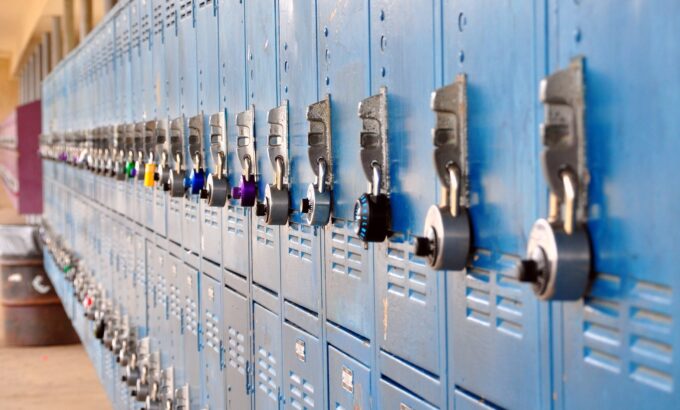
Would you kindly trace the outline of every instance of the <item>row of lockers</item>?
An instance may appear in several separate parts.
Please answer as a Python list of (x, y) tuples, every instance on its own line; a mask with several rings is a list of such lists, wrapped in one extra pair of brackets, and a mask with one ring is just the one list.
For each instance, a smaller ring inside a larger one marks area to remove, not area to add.
[[(196, 275), (193, 301), (199, 306), (213, 283), (220, 308), (198, 308), (194, 312), (202, 330), (215, 312), (223, 344), (232, 330), (245, 339), (243, 347), (249, 383), (231, 385), (228, 365), (218, 367), (197, 338), (171, 359), (192, 383), (203, 406), (222, 394), (233, 408), (262, 407), (269, 396), (276, 405), (292, 405), (290, 376), (311, 383), (316, 407), (360, 403), (364, 407), (416, 406), (494, 406), (514, 408), (565, 408), (669, 406), (677, 396), (673, 382), (680, 374), (674, 343), (679, 333), (674, 321), (678, 235), (672, 211), (680, 198), (680, 190), (658, 177), (672, 169), (680, 118), (671, 111), (679, 102), (680, 47), (670, 41), (679, 6), (670, 1), (659, 4), (547, 1), (499, 4), (488, 1), (315, 1), (134, 1), (125, 1), (44, 81), (42, 129), (53, 149), (75, 149), (123, 165), (114, 152), (136, 152), (136, 125), (157, 124), (167, 138), (160, 150), (143, 145), (141, 151), (157, 162), (175, 134), (180, 136), (186, 170), (216, 174), (216, 152), (224, 153), (227, 186), (238, 187), (245, 168), (238, 141), (250, 136), (258, 201), (264, 203), (268, 184), (276, 185), (271, 135), (281, 136), (287, 145), (286, 178), (292, 210), (306, 196), (319, 171), (310, 165), (311, 105), (328, 102), (329, 163), (332, 217), (329, 224), (309, 225), (305, 212), (291, 211), (282, 225), (272, 224), (232, 197), (224, 207), (213, 207), (191, 191), (172, 198), (162, 187), (125, 176), (122, 181), (48, 160), (44, 169), (48, 220), (62, 236), (71, 231), (72, 246), (94, 272), (103, 271), (124, 230), (144, 248), (136, 263), (123, 251), (118, 268), (105, 274), (118, 307), (132, 313), (133, 322), (171, 353), (181, 324), (154, 329), (151, 304), (115, 296), (126, 284), (123, 278), (146, 278), (143, 294), (152, 294), (154, 274), (171, 282), (172, 263)], [(551, 153), (551, 137), (565, 137), (573, 156), (556, 157), (575, 167), (578, 227), (587, 235), (588, 280), (561, 266), (560, 283), (574, 302), (542, 302), (533, 285), (520, 283), (536, 265), (527, 252), (535, 220), (553, 214), (548, 195), (566, 196), (551, 180), (555, 164), (540, 160), (542, 148)], [(462, 270), (435, 270), (414, 250), (433, 204), (449, 189), (433, 155), (442, 112), (432, 94), (449, 84), (463, 88), (464, 104), (453, 111), (466, 144), (460, 156), (461, 204), (469, 220), (471, 249)], [(365, 160), (367, 134), (381, 136), (381, 192), (389, 196), (389, 239), (366, 247), (357, 224), (356, 203), (372, 179)], [(383, 105), (377, 133), (356, 106), (372, 107), (375, 95)], [(548, 73), (581, 73), (580, 81), (550, 87)], [(301, 333), (310, 338), (308, 360), (296, 359), (295, 342)], [(91, 254), (79, 240), (83, 231), (94, 242), (115, 244)], [(343, 388), (347, 377), (337, 366), (366, 381), (361, 390)], [(218, 146), (213, 145), (215, 115), (224, 121)], [(286, 108), (285, 122), (271, 121), (280, 106)], [(201, 161), (194, 162), (194, 137), (199, 136)], [(226, 377), (226, 389), (201, 377)], [(576, 103), (557, 98), (577, 93)], [(255, 373), (261, 363), (269, 375)], [(238, 121), (251, 114), (252, 124)]]

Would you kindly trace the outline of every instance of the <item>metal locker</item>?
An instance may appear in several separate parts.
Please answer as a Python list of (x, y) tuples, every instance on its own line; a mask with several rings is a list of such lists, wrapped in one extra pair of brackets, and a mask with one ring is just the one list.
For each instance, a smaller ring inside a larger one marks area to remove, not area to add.
[[(237, 139), (236, 114), (246, 109), (247, 105), (246, 93), (246, 78), (245, 63), (246, 59), (245, 44), (245, 15), (244, 2), (230, 1), (219, 3), (218, 11), (220, 84), (220, 109), (225, 111), (228, 152), (226, 171), (229, 176), (229, 186), (238, 186), (241, 168), (236, 153)], [(222, 211), (222, 265), (227, 269), (225, 279), (234, 272), (243, 277), (250, 277), (249, 258), (236, 257), (239, 255), (249, 255), (250, 250), (250, 211), (245, 208), (237, 206), (231, 200)]]
[[(220, 95), (221, 91), (219, 75), (220, 71), (219, 62), (219, 41), (214, 41), (219, 37), (218, 27), (217, 2), (210, 0), (198, 2), (195, 6), (196, 22), (198, 81), (198, 111), (204, 114), (204, 136), (203, 147), (204, 169), (206, 181), (205, 185), (206, 195), (209, 175), (217, 175), (216, 163), (218, 159), (216, 156), (218, 149), (212, 150), (214, 132), (219, 129), (221, 141), (226, 141), (225, 130), (223, 126), (213, 128), (216, 124), (212, 121), (219, 119), (218, 124), (225, 125), (224, 111), (220, 109)], [(221, 263), (222, 249), (221, 237), (222, 233), (222, 207), (210, 206), (207, 198), (201, 198), (199, 212), (201, 238), (200, 243), (202, 257), (217, 263)], [(222, 144), (217, 144), (224, 154), (226, 146)], [(229, 195), (225, 191), (224, 200)]]
[[(368, 26), (368, 8), (363, 0), (343, 3), (318, 2), (318, 37), (319, 97), (330, 93), (332, 140), (333, 170), (333, 222), (325, 228), (324, 260), (326, 276), (326, 315), (329, 320), (369, 340), (373, 339), (373, 268), (372, 253), (364, 250), (363, 245), (354, 234), (353, 209), (356, 194), (365, 187), (358, 154), (360, 123), (357, 117), (357, 105), (359, 101), (369, 95), (370, 89)], [(352, 26), (352, 30), (344, 29)]]
[(178, 385), (181, 384), (182, 374), (180, 370), (184, 364), (184, 351), (183, 322), (184, 294), (183, 290), (185, 287), (184, 283), (186, 279), (184, 272), (184, 265), (179, 258), (169, 253), (166, 262), (166, 273), (168, 281), (168, 299), (169, 329), (169, 334), (164, 335), (168, 340), (171, 363), (177, 369)]
[(182, 334), (184, 349), (184, 355), (183, 370), (186, 377), (186, 381), (189, 385), (190, 396), (190, 402), (200, 407), (201, 402), (202, 360), (200, 349), (201, 316), (200, 305), (201, 274), (197, 269), (184, 263), (180, 275), (180, 280), (182, 304)]
[[(458, 387), (485, 398), (489, 403), (508, 408), (544, 408), (551, 405), (549, 380), (544, 373), (549, 367), (548, 335), (549, 317), (547, 305), (538, 303), (530, 288), (517, 282), (517, 257), (525, 254), (527, 233), (538, 214), (536, 207), (537, 188), (538, 100), (537, 85), (545, 68), (542, 39), (536, 37), (545, 23), (543, 5), (539, 2), (533, 4), (445, 1), (443, 11), (444, 83), (450, 83), (459, 72), (468, 74), (468, 138), (470, 217), (472, 222), (473, 256), (465, 272), (447, 272), (447, 284), (450, 380), (448, 384), (449, 396)], [(522, 391), (517, 389), (517, 380), (526, 380)]]
[(321, 242), (322, 232), (319, 228), (308, 226), (303, 213), (298, 212), (300, 199), (305, 196), (307, 185), (313, 181), (315, 175), (311, 168), (307, 159), (307, 135), (309, 128), (306, 113), (309, 105), (319, 100), (316, 80), (317, 66), (317, 53), (316, 36), (309, 35), (316, 30), (316, 5), (312, 2), (295, 3), (290, 0), (279, 1), (279, 70), (280, 74), (279, 89), (280, 99), (288, 101), (288, 122), (290, 177), (290, 223), (286, 226), (281, 227), (282, 262), (281, 260), (282, 290), (284, 298), (314, 312), (319, 312), (321, 308)]
[(223, 373), (224, 363), (223, 332), (224, 320), (222, 304), (222, 295), (219, 278), (221, 274), (220, 267), (215, 265), (207, 266), (209, 262), (203, 262), (202, 269), (201, 284), (200, 288), (201, 318), (202, 327), (201, 338), (201, 345), (203, 369), (203, 376), (201, 380), (201, 385), (203, 389), (203, 402), (211, 408), (222, 409), (226, 407), (225, 400), (226, 390), (224, 384), (225, 379)]
[[(550, 15), (547, 44), (549, 73), (568, 67), (573, 57), (584, 56), (585, 122), (585, 160), (590, 176), (588, 191), (588, 225), (593, 255), (594, 281), (584, 298), (574, 303), (554, 303), (553, 355), (556, 408), (600, 407), (637, 408), (668, 408), (677, 406), (680, 371), (677, 346), (680, 330), (676, 323), (679, 301), (676, 294), (680, 281), (676, 272), (679, 258), (677, 224), (673, 222), (680, 194), (675, 182), (663, 182), (680, 149), (677, 137), (680, 121), (668, 108), (678, 106), (680, 83), (676, 68), (680, 59), (680, 45), (670, 40), (680, 8), (674, 1), (634, 4), (613, 2), (561, 4), (558, 10), (554, 1), (548, 1)], [(625, 49), (614, 47), (607, 39), (615, 34)], [(546, 195), (537, 197), (542, 205)], [(634, 56), (625, 50), (635, 50)]]
[(372, 392), (371, 372), (369, 368), (332, 346), (328, 344), (328, 407), (335, 409), (369, 409), (373, 407), (375, 402), (371, 392)]
[(281, 344), (282, 340), (281, 325), (279, 316), (256, 303), (253, 303), (254, 337), (254, 343), (253, 374), (254, 408), (261, 409), (276, 409), (280, 407), (282, 379), (282, 363)]
[[(153, 111), (149, 111), (149, 119), (156, 119), (166, 138), (168, 137), (167, 121), (169, 114), (167, 98), (168, 90), (168, 81), (166, 76), (169, 69), (167, 64), (174, 64), (166, 60), (165, 43), (166, 39), (165, 28), (165, 5), (163, 0), (152, 0), (152, 24), (151, 57), (153, 70), (150, 81), (152, 85), (151, 94), (151, 101), (153, 105)], [(158, 183), (153, 189), (153, 231), (162, 237), (167, 237), (167, 224), (166, 215), (168, 196)], [(174, 27), (168, 28), (167, 36), (174, 35)]]
[(225, 352), (226, 400), (226, 408), (242, 409), (251, 408), (251, 398), (250, 383), (253, 365), (251, 348), (252, 344), (250, 305), (248, 298), (227, 287), (223, 287), (223, 309)]
[[(248, 100), (248, 106), (254, 106), (255, 137), (257, 170), (259, 177), (257, 184), (257, 201), (264, 201), (265, 186), (273, 181), (273, 171), (267, 153), (269, 124), (268, 119), (269, 110), (279, 106), (278, 83), (278, 75), (277, 17), (276, 2), (270, 1), (251, 2), (245, 5), (245, 21), (247, 56), (246, 61)], [(280, 227), (267, 225), (262, 217), (257, 217), (252, 211), (252, 280), (278, 294), (280, 290)]]
[(324, 408), (324, 394), (323, 359), (321, 339), (309, 334), (292, 323), (284, 322), (283, 327), (283, 343), (282, 347), (283, 357), (283, 373), (285, 377), (283, 394), (286, 408), (299, 409), (305, 409)]
[(411, 410), (433, 410), (438, 408), (429, 404), (418, 397), (407, 391), (406, 391), (382, 378), (379, 382), (380, 395), (381, 399), (381, 408), (388, 409)]

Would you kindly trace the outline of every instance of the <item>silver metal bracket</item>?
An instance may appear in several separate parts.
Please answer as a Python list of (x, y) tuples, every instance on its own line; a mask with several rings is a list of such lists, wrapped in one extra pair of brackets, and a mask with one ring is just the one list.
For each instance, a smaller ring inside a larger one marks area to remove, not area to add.
[(158, 121), (153, 120), (145, 122), (144, 143), (144, 150), (150, 161), (154, 161), (158, 159), (154, 155), (155, 147), (155, 143), (156, 129), (158, 125)]
[(433, 142), (435, 147), (434, 156), (435, 168), (443, 188), (442, 205), (450, 207), (452, 216), (456, 217), (459, 207), (469, 207), (468, 173), (467, 92), (467, 82), (465, 74), (459, 74), (454, 82), (433, 92), (431, 99), (431, 107), (436, 116), (436, 124), (432, 131)]
[(257, 161), (255, 155), (256, 146), (255, 145), (255, 137), (254, 122), (255, 110), (253, 105), (249, 109), (236, 115), (236, 122), (238, 134), (237, 139), (237, 155), (243, 171), (246, 177), (252, 175), (257, 177)]
[[(176, 171), (180, 173), (183, 169), (184, 161), (184, 117), (179, 117), (172, 120), (170, 125), (169, 136), (170, 155), (172, 163)], [(176, 162), (179, 158), (179, 163)]]
[[(361, 150), (360, 155), (363, 170), (366, 178), (369, 182), (371, 186), (371, 191), (375, 194), (380, 193), (389, 194), (390, 182), (388, 140), (387, 88), (383, 86), (378, 94), (374, 95), (363, 100), (359, 104), (358, 111), (358, 115), (362, 121), (362, 127), (360, 135)], [(376, 168), (378, 168), (381, 175), (376, 184), (375, 177)]]
[(214, 172), (218, 178), (223, 178), (227, 168), (227, 163), (226, 161), (228, 149), (226, 134), (227, 133), (225, 113), (221, 111), (211, 115), (209, 119), (210, 129), (210, 148), (211, 160), (215, 167), (215, 171)]
[[(196, 171), (200, 168), (204, 168), (203, 159), (203, 130), (204, 126), (203, 121), (203, 113), (190, 118), (188, 126), (188, 140), (189, 156), (192, 162), (193, 167)], [(198, 164), (196, 162), (198, 158)]]
[(272, 166), (276, 175), (277, 169), (281, 166), (280, 162), (283, 163), (282, 168), (277, 172), (281, 172), (280, 181), (276, 181), (276, 185), (288, 185), (289, 175), (289, 162), (288, 139), (288, 101), (284, 100), (280, 106), (272, 109), (268, 113), (269, 132), (268, 137), (268, 155)]
[(568, 68), (559, 71), (542, 80), (540, 87), (540, 99), (544, 106), (544, 122), (541, 126), (541, 136), (544, 149), (542, 155), (543, 172), (551, 193), (549, 221), (563, 223), (565, 232), (570, 233), (574, 228), (575, 223), (584, 223), (587, 217), (587, 190), (589, 179), (586, 161), (584, 80), (583, 75), (583, 57), (578, 57), (572, 60)]
[(319, 177), (319, 163), (322, 159), (326, 164), (326, 172), (325, 181), (318, 181), (319, 184), (326, 184), (331, 187), (333, 183), (332, 143), (331, 120), (331, 109), (330, 96), (326, 94), (325, 98), (308, 106), (307, 113), (307, 119), (309, 123), (308, 140), (308, 154), (310, 165), (316, 176)]

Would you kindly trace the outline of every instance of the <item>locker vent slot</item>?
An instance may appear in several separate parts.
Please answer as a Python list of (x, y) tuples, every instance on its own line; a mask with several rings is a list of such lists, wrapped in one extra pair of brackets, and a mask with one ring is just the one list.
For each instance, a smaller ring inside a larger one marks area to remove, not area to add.
[(180, 11), (179, 9), (180, 16), (180, 20), (182, 20), (192, 15), (192, 0), (185, 0), (180, 3)]
[(294, 408), (300, 410), (307, 409), (316, 407), (313, 399), (314, 387), (310, 382), (310, 381), (299, 375), (294, 371), (290, 371), (289, 374), (290, 387), (289, 385), (290, 395), (290, 405)]
[(465, 280), (466, 317), (470, 321), (483, 326), (494, 327), (502, 334), (517, 338), (523, 338), (523, 306), (522, 295), (523, 289), (517, 280), (517, 274), (516, 269), (517, 259), (511, 255), (495, 254), (485, 250), (477, 250), (473, 257), (472, 265), (468, 267)]
[(271, 227), (263, 223), (263, 218), (258, 217), (256, 221), (256, 241), (260, 244), (272, 248), (274, 247), (274, 229)]
[(204, 225), (208, 226), (212, 226), (216, 228), (218, 227), (218, 223), (219, 217), (218, 211), (214, 208), (206, 207), (205, 209), (204, 207), (203, 221)]
[(149, 14), (145, 12), (145, 13), (142, 14), (141, 18), (142, 42), (146, 42), (149, 41), (151, 31), (150, 18)]
[(246, 374), (246, 365), (247, 361), (245, 357), (245, 349), (244, 345), (246, 340), (243, 334), (235, 328), (229, 325), (227, 330), (228, 338), (228, 344), (229, 366), (237, 370), (241, 374), (245, 376)]
[(204, 334), (205, 340), (205, 344), (211, 348), (215, 353), (220, 354), (220, 326), (219, 321), (217, 316), (210, 311), (206, 309), (205, 314), (205, 330)]
[(212, 4), (212, 0), (200, 0), (199, 4), (199, 8), (202, 8), (208, 5)]
[(257, 388), (269, 397), (273, 402), (278, 402), (278, 387), (276, 383), (277, 374), (276, 371), (276, 367), (277, 359), (264, 347), (260, 345), (257, 349), (257, 373), (256, 380)]
[(161, 34), (163, 29), (163, 5), (159, 3), (154, 5), (153, 10), (153, 18), (154, 34), (157, 35)]
[(361, 239), (349, 233), (353, 231), (351, 222), (336, 221), (332, 226), (331, 235), (331, 242), (330, 271), (336, 274), (345, 275), (349, 278), (360, 281), (362, 277), (364, 264)]
[(166, 0), (165, 11), (165, 15), (166, 27), (170, 27), (169, 28), (174, 26), (176, 22), (176, 10), (175, 1), (173, 0)]
[(387, 291), (394, 295), (407, 298), (410, 302), (424, 305), (428, 303), (427, 274), (427, 269), (424, 264), (420, 263), (408, 249), (409, 243), (394, 243), (390, 242), (388, 246), (387, 253), (388, 259), (386, 268), (387, 272)]
[(184, 218), (188, 219), (189, 220), (195, 221), (199, 218), (197, 218), (198, 208), (198, 204), (190, 200), (185, 200), (184, 203)]
[(239, 237), (245, 237), (245, 230), (246, 212), (244, 208), (232, 206), (228, 206), (227, 211), (227, 227), (226, 231), (230, 234)]
[(288, 255), (295, 258), (298, 258), (304, 262), (308, 263), (312, 263), (312, 227), (291, 222), (288, 228)]
[[(665, 392), (673, 392), (672, 365), (673, 351), (672, 289), (666, 286), (633, 278), (604, 273), (598, 273), (588, 296), (584, 299), (583, 310), (583, 354), (586, 363), (616, 373), (620, 373), (626, 368), (628, 376), (635, 381)], [(628, 326), (622, 327), (625, 322)]]
[(196, 302), (189, 297), (185, 297), (185, 310), (184, 321), (185, 329), (189, 331), (193, 334), (197, 336), (198, 334), (198, 315)]
[(176, 198), (171, 198), (170, 200), (170, 204), (169, 209), (171, 213), (177, 214), (176, 218), (177, 217), (182, 214), (182, 207), (181, 200)]
[(173, 284), (170, 286), (169, 305), (170, 316), (175, 318), (179, 321), (181, 321), (181, 315), (182, 315), (180, 303), (180, 291), (178, 287)]

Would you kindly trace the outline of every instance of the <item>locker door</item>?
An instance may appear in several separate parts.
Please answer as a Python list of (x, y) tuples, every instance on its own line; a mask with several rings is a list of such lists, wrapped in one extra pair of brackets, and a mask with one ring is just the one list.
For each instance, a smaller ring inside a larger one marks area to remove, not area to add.
[[(281, 98), (289, 101), (289, 119), (290, 197), (292, 209), (299, 209), (299, 199), (306, 196), (307, 185), (314, 181), (315, 174), (310, 167), (307, 152), (307, 135), (309, 126), (306, 117), (307, 107), (318, 100), (318, 89), (316, 81), (317, 65), (316, 36), (311, 35), (316, 29), (316, 11), (315, 2), (296, 2), (292, 0), (279, 1), (280, 17), (280, 44), (281, 56), (279, 60), (281, 77), (280, 84)], [(291, 215), (289, 225), (282, 228), (282, 277), (284, 298), (315, 312), (319, 312), (321, 305), (321, 230), (307, 225), (303, 214), (296, 212)]]
[[(538, 84), (544, 69), (541, 47), (545, 11), (542, 2), (517, 2), (465, 1), (445, 1), (443, 13), (444, 83), (450, 83), (458, 73), (466, 73), (468, 85), (468, 135), (469, 185), (471, 202), (470, 215), (473, 232), (473, 259), (466, 272), (447, 272), (449, 347), (449, 368), (453, 370), (448, 387), (450, 396), (456, 385), (499, 406), (513, 408), (544, 408), (550, 406), (550, 386), (546, 371), (550, 368), (547, 341), (549, 323), (547, 304), (538, 303), (530, 287), (517, 282), (517, 259), (525, 255), (527, 233), (538, 215), (536, 206), (538, 162)], [(517, 388), (517, 380), (523, 380), (522, 389)]]
[(672, 1), (634, 3), (609, 1), (560, 4), (559, 10), (550, 0), (552, 15), (548, 44), (551, 71), (566, 67), (575, 55), (585, 56), (585, 110), (587, 166), (590, 172), (588, 213), (595, 275), (594, 283), (585, 298), (575, 303), (555, 304), (556, 318), (554, 344), (559, 406), (566, 408), (669, 408), (678, 406), (680, 373), (678, 345), (680, 330), (676, 323), (680, 300), (675, 294), (680, 286), (680, 278), (677, 274), (680, 238), (676, 216), (680, 193), (677, 183), (658, 177), (668, 174), (680, 150), (680, 117), (668, 109), (680, 105), (680, 77), (676, 74), (680, 61), (680, 44), (669, 40), (676, 31), (680, 4)]
[[(219, 281), (212, 278), (204, 272), (201, 276), (201, 308), (202, 326), (201, 345), (203, 368), (202, 387), (204, 404), (210, 408), (219, 409), (225, 408), (225, 394), (223, 368), (223, 344), (222, 340), (223, 318), (223, 310), (221, 304), (221, 298), (222, 294)], [(219, 267), (213, 268), (219, 274)]]
[[(204, 114), (204, 145), (205, 170), (206, 174), (215, 172), (215, 166), (211, 159), (210, 146), (211, 142), (210, 127), (210, 116), (220, 111), (219, 62), (219, 41), (217, 7), (216, 1), (200, 1), (196, 6), (197, 57), (198, 73), (199, 112)], [(222, 208), (209, 207), (206, 200), (201, 200), (200, 206), (201, 242), (201, 249), (203, 257), (219, 264), (221, 262)]]
[(279, 316), (254, 302), (253, 306), (254, 316), (254, 351), (253, 388), (255, 392), (255, 409), (278, 409), (280, 404), (282, 376), (281, 333), (281, 326)]
[(317, 33), (318, 39), (319, 95), (331, 94), (332, 147), (334, 160), (333, 211), (334, 223), (325, 228), (325, 244), (324, 255), (326, 278), (326, 313), (328, 319), (368, 339), (373, 339), (373, 269), (372, 252), (365, 251), (362, 244), (353, 233), (353, 206), (357, 196), (366, 186), (359, 160), (359, 142), (360, 122), (357, 116), (357, 103), (370, 94), (368, 8), (364, 0), (353, 0), (341, 3), (329, 1), (318, 2), (318, 22)]
[(182, 335), (183, 327), (183, 311), (184, 301), (182, 289), (184, 288), (185, 275), (183, 274), (183, 264), (178, 258), (173, 255), (168, 254), (166, 274), (168, 275), (169, 292), (168, 297), (169, 331), (167, 336), (171, 360), (177, 371), (178, 385), (181, 380), (181, 372), (184, 362), (184, 339)]
[(182, 332), (182, 336), (184, 340), (184, 358), (183, 369), (186, 376), (186, 381), (189, 385), (191, 403), (201, 403), (202, 370), (200, 347), (201, 316), (200, 305), (200, 284), (201, 276), (197, 269), (186, 264), (183, 264), (181, 278), (183, 311), (182, 322), (183, 327)]
[[(168, 83), (166, 75), (169, 68), (174, 62), (166, 59), (164, 27), (166, 22), (164, 13), (165, 9), (164, 0), (153, 0), (152, 8), (153, 17), (152, 60), (153, 68), (151, 81), (153, 85), (153, 117), (159, 120), (163, 119), (167, 119), (168, 113), (167, 109)], [(164, 238), (168, 235), (167, 230), (166, 209), (167, 211), (167, 194), (159, 187), (155, 187), (153, 191), (153, 231)], [(168, 31), (167, 36), (172, 35)]]
[(283, 364), (285, 379), (284, 384), (285, 408), (296, 409), (320, 409), (324, 408), (324, 384), (321, 341), (296, 326), (286, 322), (283, 326)]
[[(218, 9), (219, 29), (220, 87), (220, 107), (225, 110), (228, 137), (227, 170), (230, 186), (238, 186), (241, 171), (240, 166), (235, 150), (237, 143), (237, 129), (235, 121), (237, 113), (246, 109), (246, 95), (244, 7), (244, 2), (233, 0), (220, 2)], [(244, 277), (249, 276), (249, 257), (242, 257), (249, 254), (250, 238), (250, 211), (229, 203), (223, 210), (222, 231), (222, 262), (225, 268)]]
[(252, 367), (251, 354), (251, 346), (252, 342), (250, 328), (249, 299), (227, 287), (223, 287), (223, 295), (225, 333), (223, 337), (226, 345), (225, 350), (227, 398), (227, 408), (240, 409), (247, 409), (251, 407), (251, 398), (248, 383)]
[[(278, 50), (276, 1), (269, 0), (247, 3), (245, 8), (246, 28), (248, 105), (255, 105), (255, 130), (257, 169), (259, 175), (258, 188), (258, 200), (263, 202), (266, 185), (273, 182), (273, 170), (267, 154), (267, 149), (269, 126), (267, 119), (269, 110), (278, 106), (279, 102), (278, 87), (278, 63), (277, 56)], [(253, 211), (252, 222), (252, 263), (253, 281), (277, 293), (280, 291), (280, 227), (266, 225), (263, 218), (255, 216)]]
[(362, 364), (329, 345), (328, 348), (328, 384), (329, 408), (336, 409), (368, 409), (372, 408), (373, 399), (371, 393), (371, 378), (370, 369), (366, 367)]

